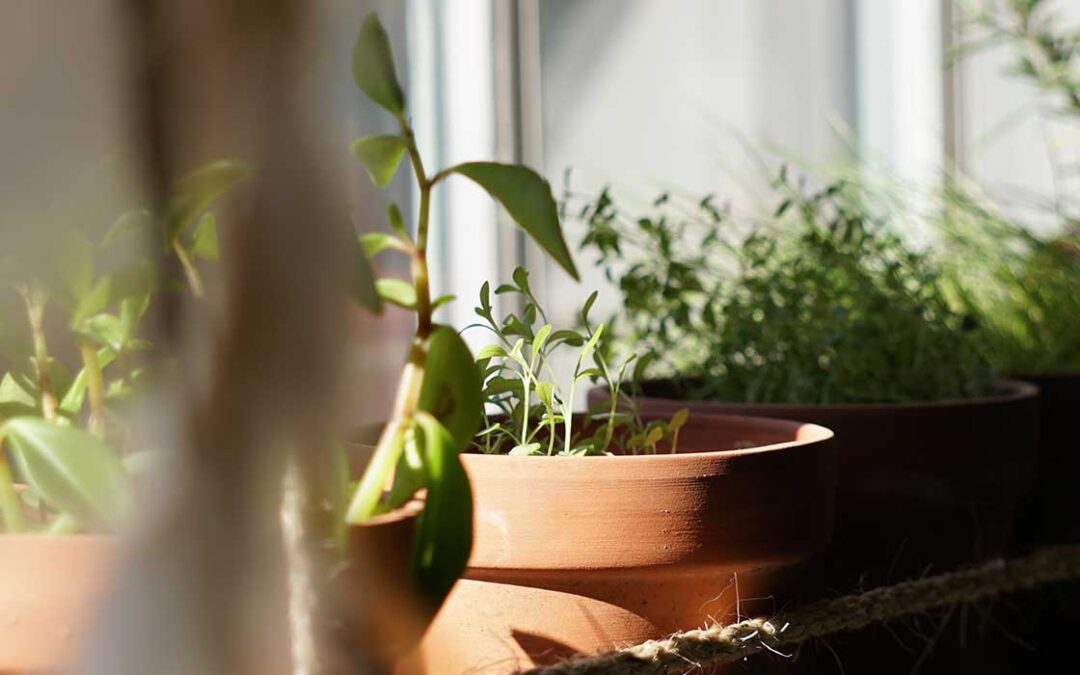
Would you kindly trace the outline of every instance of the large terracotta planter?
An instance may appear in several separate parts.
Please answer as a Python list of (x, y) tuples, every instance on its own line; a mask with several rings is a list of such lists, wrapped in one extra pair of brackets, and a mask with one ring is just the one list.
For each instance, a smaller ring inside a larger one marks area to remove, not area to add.
[(433, 674), (506, 673), (576, 653), (593, 653), (663, 635), (676, 630), (772, 610), (796, 594), (815, 555), (827, 545), (832, 525), (835, 467), (832, 433), (823, 427), (773, 420), (692, 415), (680, 438), (678, 454), (606, 457), (522, 457), (467, 455), (462, 457), (472, 485), (475, 505), (475, 542), (468, 570), (438, 614), (411, 668)]
[[(1017, 378), (1033, 383), (1040, 388), (1040, 416), (1039, 469), (1035, 489), (1027, 501), (1022, 526), (1023, 536), (1018, 543), (1017, 552), (1022, 553), (1039, 546), (1080, 542), (1080, 490), (1076, 489), (1080, 468), (1080, 443), (1076, 431), (1076, 420), (1080, 410), (1080, 373), (1051, 373), (1047, 374), (1016, 374)], [(1010, 617), (1009, 627), (1025, 644), (1013, 646), (1010, 656), (1015, 672), (1049, 672), (1073, 657), (1072, 643), (1075, 626), (1080, 625), (1080, 582), (1073, 581), (1029, 594)]]
[[(832, 595), (938, 572), (1003, 554), (1008, 548), (1021, 498), (1033, 487), (1037, 464), (1038, 412), (1037, 389), (1029, 384), (1007, 380), (998, 395), (975, 400), (904, 404), (807, 405), (753, 404), (677, 400), (663, 397), (673, 389), (665, 382), (647, 383), (636, 403), (645, 414), (669, 414), (682, 407), (698, 414), (732, 414), (804, 420), (835, 430), (838, 452), (837, 516), (833, 542), (827, 554), (827, 588)], [(900, 647), (895, 633), (880, 627), (854, 639), (858, 647), (845, 652), (843, 636), (831, 642), (847, 672), (909, 672), (926, 643), (909, 635), (906, 646)], [(963, 641), (957, 631), (938, 638), (939, 672), (949, 672), (958, 662), (969, 663), (978, 658), (974, 622), (970, 621)], [(968, 645), (967, 654), (944, 654), (961, 643)], [(602, 391), (590, 392), (592, 402), (602, 398)], [(831, 653), (824, 661), (834, 663)]]
[(64, 667), (83, 641), (94, 609), (104, 592), (109, 572), (116, 554), (114, 538), (99, 536), (53, 536), (22, 534), (0, 534), (0, 673), (54, 672)]
[[(110, 573), (121, 549), (117, 536), (5, 534), (0, 535), (0, 675), (64, 672), (85, 639), (97, 605), (107, 591)], [(415, 646), (435, 612), (414, 603), (410, 593), (409, 562), (415, 520), (423, 505), (416, 500), (401, 509), (376, 518), (362, 526), (350, 528), (348, 540), (349, 554), (354, 562), (349, 572), (332, 581), (340, 592), (365, 603), (373, 603), (380, 609), (370, 617), (377, 621), (351, 625), (349, 639), (355, 640), (360, 649), (357, 657), (368, 659), (368, 666), (388, 673), (389, 663)], [(359, 582), (355, 575), (366, 575)]]
[(1017, 378), (1035, 384), (1040, 392), (1039, 403), (1041, 427), (1038, 454), (1039, 468), (1035, 491), (1030, 502), (1030, 517), (1026, 524), (1030, 527), (1030, 535), (1023, 543), (1029, 546), (1080, 542), (1080, 492), (1077, 488), (1077, 478), (1080, 474), (1080, 439), (1076, 431), (1076, 420), (1080, 412), (1080, 373), (1050, 373), (1046, 374), (1017, 374)]

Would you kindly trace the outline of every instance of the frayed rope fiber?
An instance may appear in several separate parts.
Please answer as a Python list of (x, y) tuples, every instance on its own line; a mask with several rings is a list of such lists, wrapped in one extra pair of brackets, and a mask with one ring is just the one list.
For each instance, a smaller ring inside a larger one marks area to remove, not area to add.
[(525, 671), (522, 675), (661, 675), (737, 661), (747, 656), (767, 650), (781, 652), (813, 639), (954, 605), (1025, 590), (1045, 584), (1080, 577), (1080, 544), (1042, 549), (1026, 557), (1010, 560), (996, 560), (974, 568), (901, 583), (839, 598), (815, 603), (776, 617), (745, 620), (733, 624), (686, 631), (661, 640), (652, 640), (639, 645), (601, 655), (577, 657), (557, 664)]

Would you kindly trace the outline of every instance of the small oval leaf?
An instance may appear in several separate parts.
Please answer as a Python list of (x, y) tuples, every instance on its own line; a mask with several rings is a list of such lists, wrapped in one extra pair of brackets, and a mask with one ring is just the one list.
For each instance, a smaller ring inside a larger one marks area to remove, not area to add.
[(361, 161), (374, 184), (379, 187), (384, 187), (389, 184), (400, 163), (406, 149), (404, 141), (400, 136), (392, 135), (381, 135), (364, 137), (354, 141), (351, 147), (352, 153)]
[(405, 107), (404, 95), (397, 79), (390, 42), (387, 34), (376, 15), (373, 11), (363, 20), (352, 56), (352, 70), (355, 82), (363, 92), (377, 104), (395, 115), (402, 115)]
[(399, 279), (387, 278), (389, 279), (380, 279), (375, 282), (376, 290), (379, 297), (386, 301), (404, 308), (415, 310), (417, 301), (416, 294), (414, 287), (409, 283)]

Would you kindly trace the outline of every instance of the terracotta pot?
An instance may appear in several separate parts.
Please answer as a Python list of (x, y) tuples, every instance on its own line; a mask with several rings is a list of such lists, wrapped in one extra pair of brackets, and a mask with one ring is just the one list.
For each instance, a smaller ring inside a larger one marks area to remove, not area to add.
[(63, 667), (83, 640), (94, 608), (105, 590), (107, 578), (116, 552), (115, 539), (104, 536), (52, 536), (25, 534), (0, 534), (0, 673), (53, 672)]
[[(1035, 488), (1026, 504), (1021, 529), (1024, 535), (1016, 547), (1018, 554), (1040, 546), (1080, 542), (1080, 492), (1077, 488), (1077, 477), (1080, 473), (1080, 445), (1075, 430), (1075, 421), (1080, 409), (1080, 373), (1051, 373), (1047, 374), (1016, 374), (1018, 378), (1039, 386), (1041, 429), (1039, 448), (1039, 470)], [(1010, 659), (1014, 672), (1050, 672), (1067, 659), (1072, 659), (1073, 628), (1080, 624), (1080, 583), (1076, 581), (1039, 590), (1024, 597), (1009, 618), (1008, 626), (1025, 644), (1011, 647)]]
[[(0, 673), (18, 674), (62, 671), (81, 646), (97, 605), (107, 591), (109, 576), (120, 550), (117, 536), (5, 534), (0, 535)], [(342, 594), (364, 592), (363, 600), (379, 608), (377, 624), (352, 626), (360, 650), (357, 657), (369, 659), (371, 667), (389, 672), (389, 663), (416, 645), (435, 612), (413, 603), (410, 593), (409, 561), (415, 520), (423, 505), (418, 499), (399, 510), (378, 517), (363, 526), (350, 528), (348, 539), (351, 573), (334, 580)], [(362, 584), (352, 585), (358, 574), (366, 575)]]
[(376, 672), (391, 672), (396, 661), (417, 645), (435, 614), (435, 609), (418, 602), (412, 591), (411, 554), (416, 520), (423, 508), (423, 500), (416, 499), (397, 510), (374, 518), (363, 525), (350, 527), (347, 533), (346, 554), (350, 564), (349, 573), (338, 580), (341, 585), (334, 591), (350, 599), (343, 609), (348, 612), (358, 606), (375, 609), (362, 615), (349, 617), (351, 634), (357, 641), (358, 657), (368, 660), (368, 667)]
[(678, 454), (581, 458), (466, 455), (462, 457), (472, 485), (475, 504), (475, 541), (468, 569), (441, 610), (411, 665), (414, 670), (449, 675), (460, 673), (505, 673), (579, 653), (595, 653), (709, 622), (769, 611), (794, 595), (814, 555), (828, 544), (832, 524), (835, 466), (832, 433), (823, 427), (773, 420), (693, 415), (681, 435)]
[[(1021, 498), (1032, 488), (1036, 472), (1036, 446), (1038, 434), (1037, 388), (1029, 384), (1013, 381), (1002, 382), (1000, 394), (976, 400), (902, 404), (794, 405), (686, 401), (663, 397), (673, 391), (669, 382), (646, 383), (645, 396), (635, 399), (643, 413), (668, 415), (683, 407), (695, 414), (737, 414), (802, 420), (826, 426), (836, 431), (838, 454), (837, 520), (832, 544), (827, 554), (827, 587), (832, 595), (917, 577), (1001, 555), (1007, 550)], [(924, 646), (917, 639), (900, 649), (895, 633), (880, 628), (853, 639), (856, 646), (845, 652), (843, 637), (831, 642), (847, 672), (909, 672)], [(969, 645), (967, 656), (976, 652), (969, 627), (965, 641), (957, 635), (940, 636), (937, 651), (942, 654), (960, 643)], [(952, 656), (940, 656), (944, 673), (957, 665)], [(603, 391), (593, 390), (589, 402), (603, 399)], [(829, 668), (836, 668), (832, 657), (828, 655)]]
[(1077, 438), (1075, 420), (1080, 411), (1080, 373), (1051, 373), (1047, 374), (1017, 374), (1017, 378), (1035, 384), (1040, 391), (1039, 404), (1041, 425), (1038, 455), (1039, 469), (1036, 486), (1029, 504), (1028, 520), (1025, 524), (1030, 534), (1023, 543), (1027, 547), (1052, 544), (1080, 542), (1080, 491), (1076, 490), (1077, 478), (1080, 474), (1080, 442)]

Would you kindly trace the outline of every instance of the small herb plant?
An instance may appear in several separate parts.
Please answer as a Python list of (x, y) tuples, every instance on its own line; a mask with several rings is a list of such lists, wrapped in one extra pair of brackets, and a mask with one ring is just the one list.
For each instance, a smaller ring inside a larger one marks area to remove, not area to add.
[[(57, 272), (12, 282), (11, 289), (23, 305), (28, 345), (4, 355), (10, 366), (0, 382), (0, 439), (7, 453), (0, 452), (0, 511), (6, 532), (43, 531), (53, 533), (116, 531), (130, 510), (134, 476), (149, 456), (131, 447), (130, 435), (113, 408), (136, 393), (146, 376), (148, 342), (141, 338), (139, 328), (155, 294), (185, 285), (194, 296), (201, 297), (204, 291), (196, 260), (217, 258), (216, 224), (208, 208), (249, 173), (245, 164), (225, 159), (208, 165), (183, 178), (165, 214), (156, 218), (143, 209), (119, 217), (101, 242), (91, 242), (75, 231), (65, 236)], [(132, 235), (150, 236), (178, 258), (184, 279), (164, 279), (152, 261), (141, 258), (129, 260), (124, 246)], [(49, 348), (45, 316), (66, 316), (67, 333), (81, 361), (77, 370), (70, 369)], [(24, 488), (17, 493), (10, 459)], [(13, 260), (5, 268), (17, 268)]]
[(582, 245), (599, 253), (598, 261), (618, 283), (625, 301), (619, 340), (642, 346), (655, 356), (646, 374), (666, 380), (663, 393), (681, 398), (756, 403), (899, 403), (980, 396), (991, 388), (990, 371), (982, 359), (973, 320), (950, 309), (938, 271), (926, 255), (909, 250), (860, 204), (857, 193), (840, 182), (812, 192), (791, 183), (783, 170), (776, 185), (783, 199), (770, 220), (742, 236), (726, 211), (715, 208), (708, 197), (690, 211), (670, 209), (667, 196), (656, 201), (657, 215), (634, 219), (622, 216), (606, 191), (579, 211), (589, 228)]
[[(1002, 371), (1023, 373), (1080, 372), (1080, 207), (1074, 192), (1057, 189), (1077, 177), (1074, 165), (1052, 159), (1055, 192), (1039, 206), (1060, 224), (1052, 234), (1037, 234), (1003, 214), (996, 206), (958, 179), (947, 183), (941, 213), (941, 227), (947, 247), (945, 261), (957, 306), (976, 317), (984, 334), (991, 362)], [(1046, 0), (1008, 0), (969, 7), (968, 17), (978, 30), (978, 38), (960, 49), (961, 54), (999, 44), (1008, 45), (1015, 53), (1013, 72), (1045, 92), (1051, 104), (1048, 114), (1067, 123), (1080, 124), (1080, 30), (1059, 28), (1053, 2)]]
[[(606, 324), (593, 327), (588, 315), (598, 293), (592, 293), (579, 313), (580, 329), (554, 329), (530, 287), (526, 270), (517, 267), (513, 275), (513, 283), (498, 286), (495, 295), (519, 295), (523, 305), (521, 315), (509, 314), (500, 322), (494, 317), (489, 284), (485, 283), (480, 292), (480, 304), (474, 310), (483, 322), (475, 325), (489, 330), (498, 340), (478, 353), (477, 362), (484, 381), (485, 425), (474, 441), (474, 447), (487, 454), (504, 453), (514, 456), (543, 455), (576, 456), (657, 453), (660, 442), (667, 442), (671, 454), (677, 451), (679, 433), (689, 414), (683, 409), (668, 421), (654, 420), (644, 424), (631, 399), (623, 395), (622, 385), (636, 356), (632, 355), (616, 366), (609, 365), (609, 355), (602, 340)], [(580, 424), (575, 429), (573, 407), (576, 387), (583, 381), (604, 382), (610, 395), (607, 408), (578, 415)], [(575, 349), (574, 367), (564, 389), (550, 362), (553, 352)], [(488, 415), (487, 408), (497, 411), (497, 416)]]
[(359, 239), (365, 258), (385, 251), (405, 256), (410, 263), (411, 279), (379, 279), (374, 283), (380, 299), (415, 313), (416, 327), (398, 386), (391, 414), (345, 514), (347, 522), (360, 525), (376, 515), (397, 509), (425, 488), (425, 505), (418, 521), (413, 557), (414, 575), (420, 591), (439, 603), (463, 570), (471, 548), (472, 503), (468, 482), (457, 455), (469, 447), (483, 417), (482, 382), (469, 348), (453, 328), (434, 323), (433, 310), (454, 298), (444, 296), (433, 298), (429, 282), (428, 241), (432, 189), (454, 175), (466, 177), (487, 191), (556, 263), (576, 279), (577, 273), (563, 237), (556, 204), (547, 181), (524, 166), (486, 162), (468, 162), (430, 173), (421, 158), (396, 74), (388, 37), (374, 13), (363, 21), (353, 54), (353, 76), (360, 90), (397, 120), (399, 134), (362, 137), (353, 143), (352, 152), (362, 163), (377, 187), (388, 185), (403, 158), (407, 155), (420, 197), (414, 228), (406, 227), (401, 210), (394, 204), (388, 210), (389, 232), (366, 233)]

